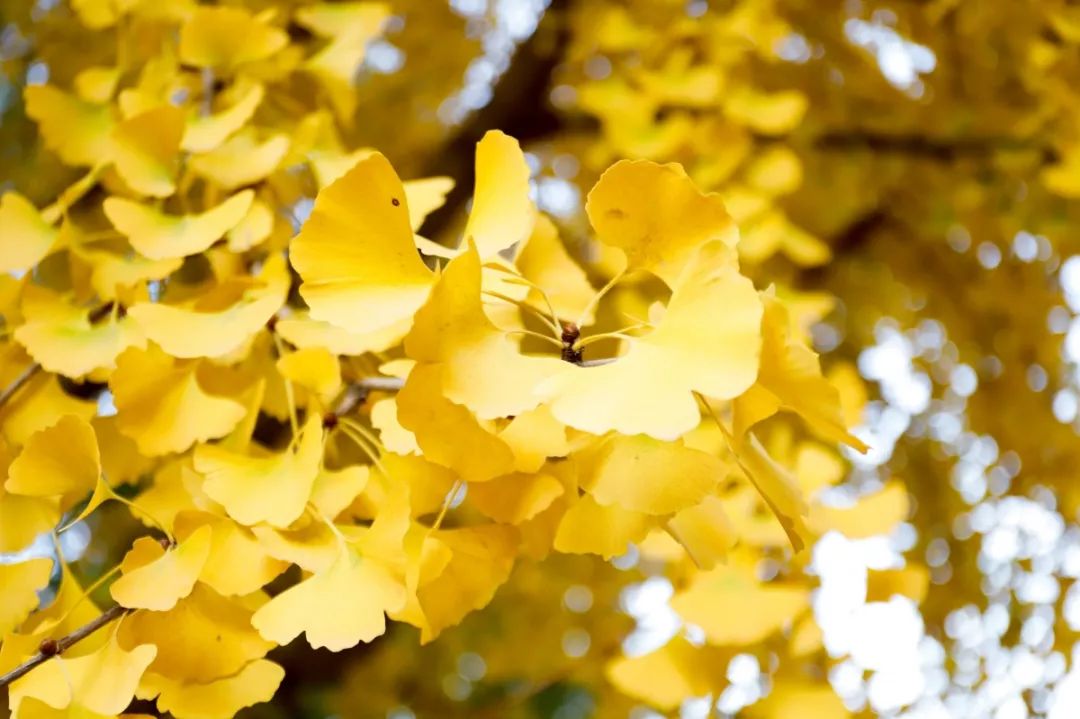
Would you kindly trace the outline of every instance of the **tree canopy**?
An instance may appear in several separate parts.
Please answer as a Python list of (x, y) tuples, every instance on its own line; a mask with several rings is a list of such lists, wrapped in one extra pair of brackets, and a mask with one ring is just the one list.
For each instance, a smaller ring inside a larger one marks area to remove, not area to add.
[(0, 5), (0, 664), (0, 704), (20, 719), (171, 716), (177, 719), (506, 717), (513, 718), (657, 717), (1070, 717), (1080, 699), (1073, 645), (1080, 623), (1076, 469), (1080, 454), (1080, 265), (1073, 236), (1080, 204), (1080, 10), (1066, 3), (754, 0), (7, 0)]

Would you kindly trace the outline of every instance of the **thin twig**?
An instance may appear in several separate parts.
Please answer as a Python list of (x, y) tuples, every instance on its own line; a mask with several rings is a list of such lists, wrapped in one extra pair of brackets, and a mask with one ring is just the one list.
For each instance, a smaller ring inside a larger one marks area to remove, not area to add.
[(34, 363), (28, 367), (9, 385), (0, 392), (0, 407), (4, 406), (8, 401), (42, 369), (40, 364)]
[[(24, 662), (5, 674), (0, 675), (0, 687), (6, 686), (22, 677), (38, 666), (52, 658), (61, 654), (66, 650), (132, 610), (117, 605), (112, 607), (94, 619), (65, 636), (55, 640), (45, 640), (42, 647), (45, 651), (40, 650)], [(53, 641), (51, 645), (45, 646), (48, 641)]]

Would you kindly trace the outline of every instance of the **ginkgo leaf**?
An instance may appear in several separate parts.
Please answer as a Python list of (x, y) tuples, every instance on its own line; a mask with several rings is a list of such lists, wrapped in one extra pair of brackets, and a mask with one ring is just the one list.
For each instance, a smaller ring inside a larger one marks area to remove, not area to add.
[(436, 278), (419, 257), (414, 243), (406, 197), (402, 183), (385, 157), (374, 152), (318, 194), (310, 217), (291, 244), (290, 260), (303, 280), (300, 290), (313, 319), (326, 321), (355, 333), (367, 333), (396, 324), (411, 317), (424, 302)]
[(195, 153), (204, 153), (214, 150), (245, 125), (252, 117), (264, 98), (265, 92), (263, 84), (253, 83), (246, 90), (232, 105), (225, 109), (205, 116), (201, 115), (188, 120), (180, 145), (185, 151)]
[(209, 526), (212, 533), (210, 551), (199, 575), (199, 581), (224, 596), (248, 595), (260, 589), (288, 568), (288, 564), (270, 556), (250, 530), (225, 517), (214, 514), (192, 511), (181, 511), (176, 516), (173, 530), (178, 536), (185, 537), (203, 525)]
[[(75, 76), (74, 84), (77, 95), (83, 100), (88, 102), (102, 104), (109, 102), (115, 93), (121, 76), (120, 68), (108, 66), (101, 67), (91, 67), (81, 71)], [(129, 2), (134, 0), (121, 0)]]
[(423, 223), (430, 214), (444, 205), (446, 197), (453, 188), (455, 184), (452, 178), (446, 177), (432, 177), (417, 180), (405, 181), (403, 185), (409, 211), (410, 223), (414, 232), (419, 230)]
[(100, 454), (92, 425), (77, 416), (69, 415), (60, 419), (56, 424), (33, 435), (10, 467), (5, 487), (8, 492), (29, 496), (47, 497), (54, 496), (59, 498), (62, 511), (66, 511), (94, 490), (101, 471)]
[(39, 130), (47, 147), (56, 152), (65, 163), (74, 166), (95, 166), (109, 157), (112, 143), (111, 136), (114, 123), (113, 112), (109, 105), (89, 103), (49, 85), (28, 85), (24, 92), (25, 105), (27, 114), (38, 123)]
[(209, 394), (200, 384), (197, 372), (200, 365), (196, 362), (177, 362), (152, 344), (147, 351), (130, 350), (120, 357), (109, 383), (118, 412), (118, 426), (121, 432), (136, 441), (141, 452), (151, 456), (184, 451), (194, 443), (222, 437), (230, 432), (245, 415), (244, 406), (233, 399)]
[(630, 696), (641, 699), (662, 710), (676, 709), (684, 700), (717, 692), (728, 683), (724, 671), (730, 658), (709, 647), (697, 647), (678, 636), (665, 645), (646, 654), (630, 657), (620, 657), (607, 665), (605, 672), (609, 680), (620, 690)]
[(763, 341), (759, 374), (755, 384), (734, 402), (735, 431), (739, 435), (758, 422), (771, 416), (781, 409), (792, 411), (803, 417), (814, 431), (830, 441), (843, 442), (861, 451), (867, 451), (867, 446), (848, 432), (844, 424), (838, 391), (822, 374), (817, 354), (805, 345), (791, 337), (788, 313), (781, 302), (771, 293), (762, 294), (765, 309), (762, 324)]
[(242, 65), (268, 58), (285, 47), (289, 40), (285, 32), (264, 22), (238, 7), (221, 7), (201, 6), (195, 10), (181, 28), (179, 46), (180, 59), (186, 64), (213, 69), (220, 72), (232, 72)]
[(185, 125), (184, 111), (168, 104), (141, 113), (125, 120), (115, 127), (112, 134), (112, 158), (118, 173), (127, 185), (140, 194), (161, 198), (171, 196), (176, 190), (175, 180), (178, 167), (180, 145)]
[(805, 519), (808, 510), (808, 506), (798, 484), (788, 471), (769, 455), (758, 439), (750, 432), (744, 438), (735, 440), (732, 449), (740, 467), (778, 521), (796, 551), (801, 551), (809, 534)]
[(204, 491), (223, 506), (232, 518), (243, 524), (250, 525), (265, 522), (277, 527), (286, 527), (302, 515), (320, 469), (323, 439), (320, 417), (312, 416), (305, 425), (295, 451), (287, 450), (283, 453), (263, 457), (249, 456), (228, 451), (214, 445), (200, 445), (195, 452), (195, 469), (206, 476)]
[(529, 194), (530, 170), (517, 140), (497, 130), (486, 132), (476, 148), (475, 173), (476, 179), (473, 202), (464, 232), (463, 248), (471, 241), (475, 244), (481, 257), (486, 259), (511, 246), (528, 238), (535, 224), (536, 211)]
[(760, 91), (749, 85), (742, 85), (738, 90), (726, 94), (724, 98), (724, 110), (730, 116), (754, 130), (767, 134), (780, 134), (790, 131), (800, 122), (808, 106), (808, 101), (805, 95), (795, 90), (790, 90), (771, 93)]
[(228, 247), (231, 252), (238, 253), (245, 252), (262, 243), (270, 237), (274, 231), (275, 225), (274, 212), (268, 204), (256, 198), (241, 221), (226, 233)]
[(416, 596), (423, 618), (421, 624), (421, 643), (425, 644), (435, 639), (444, 630), (459, 623), (472, 611), (483, 608), (491, 601), (499, 587), (506, 582), (513, 567), (518, 533), (511, 527), (492, 524), (473, 527), (437, 531), (433, 536), (451, 552), (449, 562), (442, 566), (438, 565), (437, 577), (429, 581), (420, 578)]
[(54, 497), (47, 498), (23, 496), (7, 492), (0, 482), (0, 552), (6, 553), (19, 551), (25, 549), (41, 534), (52, 530), (60, 520), (62, 513), (59, 506), (59, 500)]
[(370, 476), (370, 472), (368, 466), (354, 465), (338, 470), (322, 469), (317, 476), (311, 492), (310, 502), (322, 516), (333, 519), (348, 508), (367, 486)]
[(499, 438), (509, 446), (514, 456), (514, 468), (520, 472), (530, 473), (538, 471), (549, 457), (564, 457), (571, 453), (571, 445), (568, 439), (565, 425), (554, 418), (547, 406), (542, 405), (533, 410), (516, 415), (499, 433)]
[(24, 272), (45, 258), (56, 246), (59, 232), (34, 205), (17, 192), (9, 191), (0, 196), (0, 273)]
[[(540, 214), (533, 231), (517, 255), (515, 264), (522, 276), (544, 291), (559, 318), (577, 320), (589, 306), (596, 292), (589, 281), (586, 273), (567, 251), (554, 224), (546, 215)], [(536, 289), (530, 291), (529, 298), (530, 302), (541, 309), (546, 308)], [(584, 318), (584, 324), (592, 324), (592, 312)]]
[(103, 204), (105, 214), (113, 225), (128, 238), (134, 248), (146, 257), (157, 260), (176, 259), (203, 252), (243, 219), (251, 206), (254, 194), (251, 190), (245, 190), (234, 195), (217, 206), (198, 214), (184, 215), (168, 215), (153, 207), (118, 197), (107, 198)]
[(822, 533), (831, 530), (837, 531), (852, 539), (860, 539), (890, 533), (897, 525), (906, 520), (910, 511), (910, 502), (904, 484), (898, 481), (890, 481), (880, 491), (861, 498), (852, 506), (842, 507), (831, 507), (818, 504), (811, 508), (809, 520), (811, 525)]
[(554, 540), (554, 548), (559, 552), (582, 554), (587, 553), (598, 554), (608, 559), (625, 553), (631, 544), (642, 540), (653, 525), (652, 518), (646, 514), (625, 509), (617, 505), (605, 506), (600, 504), (590, 495), (584, 495), (572, 504), (560, 520)]
[(342, 385), (340, 364), (337, 357), (324, 348), (318, 347), (310, 347), (286, 354), (277, 361), (277, 368), (284, 378), (312, 392), (325, 403), (332, 399), (339, 391)]
[(6, 635), (17, 627), (39, 604), (38, 592), (48, 586), (52, 572), (53, 562), (51, 558), (36, 558), (14, 563), (0, 564), (0, 636)]
[(121, 353), (132, 347), (146, 347), (146, 338), (130, 319), (117, 317), (114, 311), (95, 322), (90, 322), (93, 308), (81, 307), (66, 301), (49, 290), (35, 285), (26, 287), (23, 298), (23, 312), (26, 321), (15, 330), (14, 337), (38, 363), (47, 370), (70, 377), (80, 377), (100, 368), (112, 368)]
[(508, 445), (488, 430), (464, 407), (442, 397), (441, 367), (425, 365), (413, 369), (397, 397), (398, 419), (403, 427), (413, 432), (425, 456), (432, 461), (452, 469), (469, 482), (483, 481), (509, 473), (514, 467), (514, 456)]
[(370, 332), (356, 333), (326, 322), (315, 320), (303, 314), (299, 314), (279, 320), (274, 329), (283, 338), (298, 348), (324, 348), (336, 355), (361, 355), (367, 352), (381, 352), (399, 343), (409, 329), (411, 317), (407, 317), (396, 323)]
[(725, 510), (722, 500), (715, 496), (707, 496), (697, 505), (684, 509), (673, 516), (666, 525), (671, 536), (682, 545), (686, 552), (699, 568), (705, 570), (711, 569), (718, 563), (724, 561), (728, 553), (739, 539)]
[(114, 636), (99, 650), (79, 657), (47, 662), (11, 685), (10, 694), (13, 716), (17, 716), (20, 703), (27, 698), (35, 698), (55, 709), (64, 709), (73, 703), (93, 712), (109, 716), (116, 716), (131, 703), (140, 679), (156, 653), (156, 647), (143, 643), (128, 651), (121, 647)]
[(265, 595), (254, 599), (226, 598), (201, 585), (197, 585), (191, 594), (181, 600), (170, 610), (158, 612), (136, 612), (126, 618), (119, 628), (119, 637), (125, 645), (137, 642), (150, 643), (157, 647), (157, 655), (149, 668), (149, 672), (168, 677), (173, 681), (203, 684), (236, 674), (251, 662), (261, 658), (274, 647), (273, 643), (262, 638), (251, 625), (250, 619), (255, 610), (266, 601)]
[(229, 719), (245, 708), (271, 700), (285, 675), (285, 671), (280, 665), (265, 659), (259, 659), (250, 663), (234, 675), (203, 684), (189, 684), (170, 680), (158, 675), (152, 675), (147, 678), (146, 684), (153, 694), (157, 694), (157, 707), (159, 711), (169, 713), (179, 719)]
[(673, 440), (697, 426), (701, 417), (693, 392), (719, 399), (730, 399), (747, 390), (757, 375), (761, 343), (760, 328), (763, 307), (750, 281), (737, 271), (729, 249), (718, 242), (703, 248), (687, 266), (675, 286), (664, 315), (648, 335), (627, 341), (630, 350), (610, 364), (586, 368), (566, 363), (561, 372), (541, 383), (535, 391), (550, 404), (553, 415), (567, 425), (598, 435), (613, 430), (626, 435), (645, 434), (661, 440)]
[(726, 477), (729, 470), (725, 463), (714, 455), (672, 443), (658, 441), (644, 435), (632, 436), (614, 436), (578, 454), (581, 467), (580, 484), (602, 505), (617, 505), (628, 510), (654, 515), (666, 515), (686, 509), (698, 503)]
[(671, 600), (671, 606), (684, 619), (702, 628), (708, 642), (718, 645), (748, 646), (759, 642), (788, 624), (800, 613), (809, 609), (810, 592), (804, 587), (765, 583), (758, 580), (751, 565), (743, 561), (726, 566), (719, 566), (709, 571), (695, 574), (688, 587), (678, 592)]
[(287, 644), (303, 632), (312, 648), (326, 647), (332, 651), (340, 651), (362, 642), (369, 642), (385, 632), (385, 613), (399, 608), (404, 601), (404, 588), (377, 563), (362, 557), (350, 548), (342, 546), (334, 563), (325, 570), (317, 573), (279, 594), (254, 614), (251, 622), (263, 637), (282, 645)]
[(485, 515), (498, 522), (515, 525), (520, 524), (532, 518), (549, 507), (556, 499), (564, 494), (565, 488), (556, 478), (541, 472), (535, 474), (515, 473), (486, 482), (471, 485), (467, 495), (468, 501)]
[[(211, 546), (212, 532), (209, 526), (202, 526), (174, 548), (164, 550), (154, 539), (142, 538), (136, 542), (124, 561), (125, 569), (124, 574), (110, 586), (110, 593), (114, 600), (123, 607), (165, 611), (173, 608), (179, 600), (190, 594), (207, 560)], [(128, 569), (126, 565), (133, 564), (134, 568)]]
[(129, 314), (148, 337), (170, 355), (180, 358), (219, 357), (235, 350), (259, 331), (284, 303), (288, 291), (289, 279), (284, 257), (275, 254), (264, 265), (258, 276), (238, 278), (235, 282), (226, 282), (182, 305), (160, 303), (138, 303), (128, 309)]
[(521, 354), (513, 341), (486, 318), (481, 299), (481, 274), (480, 259), (475, 247), (471, 243), (466, 251), (450, 262), (436, 284), (427, 301), (416, 313), (413, 326), (403, 343), (408, 357), (440, 369), (441, 390), (446, 399), (469, 408), (480, 419), (510, 416), (535, 408), (541, 401), (534, 389), (538, 383), (562, 369), (564, 363), (556, 357), (531, 357)]
[(288, 151), (290, 143), (288, 136), (281, 134), (274, 134), (261, 139), (251, 130), (242, 130), (209, 152), (191, 156), (189, 166), (193, 172), (225, 191), (231, 191), (263, 181), (276, 170)]
[(585, 209), (600, 242), (622, 249), (626, 254), (630, 267), (651, 271), (673, 288), (687, 265), (692, 262), (700, 247), (719, 239), (732, 248), (738, 240), (737, 230), (719, 195), (702, 193), (678, 164), (661, 165), (648, 161), (620, 161), (607, 170), (589, 193)]
[(148, 281), (164, 279), (182, 266), (182, 258), (173, 258), (161, 260), (153, 260), (136, 253), (118, 254), (106, 251), (93, 251), (83, 248), (78, 253), (91, 264), (91, 284), (100, 299), (104, 301), (116, 301), (122, 296), (127, 297), (132, 289)]

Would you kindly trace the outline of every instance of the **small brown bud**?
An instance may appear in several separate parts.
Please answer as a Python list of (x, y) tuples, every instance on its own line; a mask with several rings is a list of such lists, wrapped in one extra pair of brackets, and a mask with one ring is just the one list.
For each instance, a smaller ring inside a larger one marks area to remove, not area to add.
[(43, 655), (49, 657), (57, 655), (60, 651), (60, 647), (56, 640), (49, 638), (43, 640), (39, 645), (39, 652)]
[(326, 430), (332, 430), (338, 426), (339, 418), (337, 414), (333, 412), (328, 412), (322, 416), (322, 427)]

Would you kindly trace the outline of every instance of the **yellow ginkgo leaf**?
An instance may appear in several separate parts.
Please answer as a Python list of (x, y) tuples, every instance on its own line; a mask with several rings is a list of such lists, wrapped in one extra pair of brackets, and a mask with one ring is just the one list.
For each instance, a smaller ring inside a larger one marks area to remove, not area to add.
[(586, 368), (566, 363), (560, 373), (538, 385), (537, 392), (548, 401), (555, 417), (566, 424), (593, 434), (603, 434), (613, 430), (626, 435), (647, 434), (659, 440), (673, 440), (697, 426), (701, 417), (693, 392), (719, 399), (730, 399), (742, 393), (753, 383), (758, 370), (762, 305), (751, 282), (737, 271), (731, 250), (717, 242), (702, 248), (678, 279), (664, 314), (653, 331), (639, 339), (628, 340), (630, 350), (610, 364)]
[(192, 156), (188, 164), (192, 171), (226, 191), (231, 191), (263, 181), (277, 168), (288, 151), (290, 143), (288, 136), (281, 134), (275, 134), (260, 140), (252, 130), (242, 130), (209, 152)]
[(538, 471), (549, 457), (565, 457), (570, 453), (571, 447), (568, 441), (566, 427), (553, 417), (549, 409), (542, 405), (533, 410), (516, 415), (499, 433), (499, 438), (508, 444), (514, 456), (514, 467), (516, 471), (530, 473)]
[(128, 118), (116, 126), (112, 134), (112, 158), (118, 173), (127, 185), (140, 194), (161, 198), (171, 196), (176, 190), (175, 178), (177, 173), (180, 142), (184, 132), (185, 118), (183, 110), (171, 105), (163, 105)]
[(735, 531), (724, 509), (723, 503), (718, 497), (709, 495), (698, 504), (678, 512), (667, 522), (667, 529), (670, 534), (685, 550), (692, 560), (700, 569), (709, 570), (725, 559), (728, 553), (738, 540), (738, 535)]
[(312, 319), (304, 313), (279, 320), (274, 328), (283, 338), (298, 348), (308, 348), (319, 347), (324, 348), (337, 355), (361, 355), (367, 352), (381, 352), (399, 343), (407, 332), (411, 323), (411, 316), (391, 325), (367, 333), (355, 333), (330, 323)]
[(671, 600), (671, 606), (683, 619), (702, 628), (708, 641), (714, 645), (748, 646), (761, 641), (790, 623), (802, 612), (809, 608), (810, 591), (805, 587), (760, 582), (757, 578), (752, 564), (747, 557), (739, 557), (730, 564), (695, 574), (686, 588), (678, 592)]
[(759, 374), (755, 384), (734, 401), (735, 432), (739, 436), (756, 423), (771, 416), (781, 409), (792, 411), (803, 417), (812, 429), (826, 439), (845, 443), (864, 452), (867, 446), (849, 433), (844, 425), (839, 393), (822, 374), (817, 353), (791, 336), (788, 312), (782, 303), (769, 291), (762, 295), (765, 310), (762, 325), (763, 340)]
[(731, 447), (740, 468), (778, 521), (796, 551), (802, 551), (810, 531), (805, 522), (808, 506), (796, 479), (767, 452), (753, 433), (748, 433), (741, 439), (735, 439)]
[(388, 451), (401, 455), (420, 454), (420, 449), (414, 434), (402, 426), (398, 418), (398, 406), (396, 397), (387, 397), (373, 402), (371, 407), (370, 418), (373, 427), (378, 430), (381, 443)]
[(554, 548), (559, 552), (579, 554), (598, 554), (607, 559), (626, 553), (631, 543), (642, 541), (654, 523), (650, 515), (625, 509), (617, 505), (603, 506), (589, 495), (584, 495), (574, 502), (561, 518), (554, 540)]
[(125, 572), (110, 588), (110, 594), (117, 603), (128, 608), (148, 609), (154, 611), (166, 611), (173, 608), (179, 600), (190, 594), (208, 558), (212, 539), (212, 529), (208, 526), (202, 526), (174, 548), (164, 551), (155, 540), (147, 538), (138, 539), (126, 558), (123, 565), (138, 562), (138, 567), (129, 570), (125, 565)]
[(202, 526), (208, 526), (212, 529), (211, 550), (199, 576), (199, 581), (224, 596), (248, 595), (260, 589), (288, 568), (288, 564), (270, 556), (249, 529), (240, 525), (228, 518), (206, 512), (182, 511), (175, 515), (174, 532), (181, 537), (186, 537)]
[(467, 495), (467, 501), (485, 515), (498, 522), (515, 525), (525, 522), (549, 507), (556, 499), (564, 494), (565, 488), (556, 478), (541, 472), (535, 474), (515, 473), (486, 482), (470, 485)]
[(230, 719), (244, 708), (271, 700), (286, 673), (280, 665), (265, 659), (257, 659), (234, 675), (203, 684), (176, 682), (159, 675), (149, 675), (145, 682), (150, 695), (157, 694), (157, 710), (169, 713), (178, 719)]
[(320, 468), (323, 439), (320, 417), (312, 416), (305, 425), (295, 451), (287, 450), (283, 453), (262, 457), (234, 453), (214, 445), (202, 445), (196, 449), (194, 461), (195, 469), (206, 476), (204, 492), (222, 505), (233, 519), (247, 525), (265, 522), (277, 527), (287, 527), (303, 514)]
[(797, 91), (791, 90), (772, 93), (762, 92), (747, 84), (724, 95), (724, 110), (729, 116), (752, 129), (765, 134), (782, 134), (791, 130), (802, 120), (808, 106), (808, 101), (805, 95)]
[(147, 281), (164, 279), (182, 266), (182, 258), (153, 260), (136, 253), (117, 254), (112, 252), (82, 249), (77, 253), (89, 262), (91, 267), (91, 285), (102, 301), (116, 301), (122, 296), (129, 296), (132, 289)]
[(617, 505), (628, 510), (654, 515), (670, 514), (694, 506), (715, 489), (728, 473), (728, 466), (716, 456), (675, 443), (661, 442), (643, 435), (625, 437), (615, 435), (577, 455), (581, 464), (581, 485), (602, 505)]
[(184, 451), (194, 443), (219, 438), (229, 433), (245, 415), (244, 405), (232, 399), (209, 394), (202, 387), (198, 378), (199, 362), (177, 362), (152, 344), (147, 351), (130, 350), (120, 357), (109, 383), (118, 412), (118, 426), (121, 432), (136, 441), (141, 452), (151, 456)]
[(890, 533), (897, 525), (907, 519), (910, 509), (908, 494), (903, 482), (891, 480), (878, 492), (861, 498), (854, 505), (846, 507), (832, 507), (817, 505), (811, 508), (809, 520), (811, 525), (821, 533), (831, 530), (837, 531), (852, 539), (861, 539)]
[(699, 248), (717, 239), (733, 247), (738, 239), (737, 230), (719, 195), (702, 193), (678, 164), (661, 165), (648, 161), (621, 161), (608, 169), (589, 193), (585, 209), (600, 242), (622, 249), (626, 254), (630, 268), (649, 270), (674, 287), (684, 269), (697, 255)]
[(430, 214), (444, 205), (447, 195), (453, 188), (455, 184), (452, 178), (446, 177), (432, 177), (422, 179), (407, 181), (403, 183), (408, 206), (411, 226), (414, 232), (419, 230), (423, 223)]
[(41, 534), (52, 530), (60, 520), (61, 514), (58, 498), (53, 497), (47, 498), (23, 496), (7, 492), (0, 482), (0, 552), (6, 553), (19, 551), (25, 549)]
[(356, 333), (368, 333), (408, 320), (425, 301), (436, 278), (421, 259), (414, 243), (405, 191), (400, 180), (385, 157), (375, 152), (318, 194), (310, 217), (290, 246), (290, 260), (304, 281), (299, 291), (309, 306), (311, 318), (328, 322)]
[(333, 651), (339, 651), (381, 636), (385, 630), (385, 614), (401, 607), (405, 599), (404, 588), (378, 563), (362, 557), (349, 547), (342, 545), (332, 565), (279, 594), (254, 614), (252, 623), (262, 636), (281, 645), (287, 644), (303, 632), (313, 648), (325, 647)]
[(541, 402), (535, 390), (537, 384), (562, 369), (565, 363), (555, 357), (532, 357), (521, 354), (513, 341), (486, 318), (482, 302), (480, 257), (471, 242), (467, 250), (449, 263), (424, 306), (416, 313), (413, 326), (404, 343), (406, 355), (420, 363), (440, 368), (441, 390), (446, 399), (471, 409), (480, 420), (516, 415), (534, 408)]
[(226, 109), (204, 116), (199, 116), (189, 119), (182, 138), (181, 146), (184, 151), (195, 153), (204, 153), (214, 150), (245, 125), (252, 117), (263, 99), (265, 92), (261, 84), (255, 83), (250, 85), (238, 99)]
[(260, 636), (251, 625), (250, 619), (255, 610), (266, 601), (265, 595), (248, 598), (226, 598), (201, 585), (197, 585), (190, 595), (182, 599), (170, 610), (161, 612), (136, 612), (126, 618), (119, 628), (120, 640), (126, 644), (143, 642), (155, 645), (159, 651), (148, 670), (176, 681), (203, 684), (236, 674), (252, 661), (263, 657), (275, 646)]
[(81, 21), (89, 28), (98, 30), (115, 25), (117, 21), (138, 4), (138, 0), (72, 0), (71, 5), (78, 14)]
[(311, 493), (310, 502), (322, 516), (332, 519), (336, 517), (348, 508), (367, 486), (370, 476), (369, 467), (360, 465), (354, 465), (338, 470), (321, 469), (317, 477)]
[(488, 430), (464, 407), (445, 399), (442, 394), (441, 367), (424, 364), (413, 369), (397, 397), (398, 419), (402, 426), (413, 433), (425, 456), (432, 461), (452, 469), (469, 482), (483, 481), (512, 472), (515, 459), (508, 445)]
[(449, 562), (434, 562), (429, 566), (437, 576), (431, 579), (419, 577), (416, 597), (422, 616), (421, 627), (421, 643), (425, 644), (435, 639), (445, 629), (459, 623), (472, 611), (483, 608), (491, 601), (499, 587), (509, 579), (516, 554), (518, 535), (514, 528), (495, 524), (449, 530), (441, 530), (431, 534), (450, 551)]
[(131, 319), (117, 317), (115, 311), (111, 311), (102, 318), (91, 321), (92, 308), (80, 307), (70, 303), (51, 291), (35, 285), (28, 285), (23, 295), (23, 313), (26, 321), (14, 331), (14, 337), (44, 369), (69, 377), (80, 377), (100, 368), (112, 368), (120, 354), (131, 347), (145, 347), (145, 337)]
[(268, 239), (274, 231), (275, 223), (274, 213), (270, 206), (261, 200), (256, 198), (242, 220), (226, 233), (229, 250), (235, 253), (241, 253), (251, 249)]
[(606, 676), (619, 690), (663, 710), (675, 710), (685, 699), (716, 693), (729, 684), (724, 673), (731, 657), (712, 647), (698, 647), (677, 636), (667, 644), (647, 654), (630, 657), (621, 657), (609, 663), (606, 668)]
[(227, 281), (181, 305), (158, 303), (138, 303), (128, 308), (128, 313), (148, 337), (169, 354), (177, 358), (219, 357), (235, 350), (259, 331), (284, 303), (288, 291), (289, 279), (284, 257), (277, 253), (267, 260), (258, 277), (243, 277)]
[(109, 102), (115, 93), (122, 74), (118, 67), (102, 66), (103, 67), (91, 67), (81, 71), (75, 76), (74, 85), (76, 92), (81, 99), (87, 102), (103, 104)]
[(93, 166), (104, 162), (109, 156), (112, 144), (111, 135), (114, 122), (112, 109), (107, 105), (89, 103), (49, 85), (31, 85), (26, 87), (24, 96), (27, 114), (38, 123), (39, 130), (47, 147), (56, 152), (65, 163), (74, 166)]
[(5, 488), (9, 492), (26, 496), (49, 497), (54, 496), (59, 498), (62, 511), (67, 511), (93, 490), (101, 473), (100, 454), (92, 425), (77, 416), (69, 415), (60, 419), (56, 424), (33, 435), (9, 468)]
[(323, 403), (329, 402), (339, 391), (342, 385), (340, 364), (337, 357), (322, 347), (310, 347), (289, 353), (278, 359), (277, 366), (279, 371), (284, 378), (310, 391), (320, 398)]
[[(543, 290), (559, 317), (576, 321), (589, 306), (596, 293), (585, 272), (578, 263), (573, 260), (559, 237), (557, 229), (552, 221), (545, 215), (540, 214), (533, 231), (517, 255), (515, 263), (522, 276)], [(530, 290), (529, 301), (538, 308), (547, 308), (538, 291)], [(583, 318), (586, 325), (593, 320), (591, 313)]]
[(251, 190), (245, 190), (234, 195), (220, 204), (199, 214), (183, 215), (168, 215), (153, 207), (122, 198), (107, 198), (102, 205), (106, 215), (110, 221), (144, 257), (156, 260), (177, 259), (204, 251), (243, 220), (251, 205), (255, 194)]
[(55, 246), (60, 232), (28, 200), (18, 193), (12, 191), (4, 194), (0, 199), (0, 273), (25, 272), (46, 257)]
[(347, 2), (334, 4), (322, 3), (300, 9), (296, 15), (297, 22), (317, 34), (331, 39), (329, 43), (306, 60), (303, 67), (322, 80), (327, 89), (331, 101), (340, 117), (350, 119), (355, 110), (358, 100), (354, 85), (354, 77), (366, 53), (368, 43), (380, 34), (386, 21), (390, 16), (390, 9), (386, 4), (374, 2)]
[(200, 6), (194, 11), (183, 25), (180, 32), (179, 53), (181, 61), (187, 64), (223, 72), (230, 72), (247, 63), (267, 59), (287, 45), (288, 37), (285, 32), (262, 21), (240, 7), (222, 7)]
[(122, 648), (114, 635), (97, 651), (75, 658), (65, 658), (61, 661), (46, 662), (10, 686), (10, 700), (13, 716), (18, 716), (19, 703), (28, 698), (35, 698), (55, 709), (63, 709), (73, 704), (91, 711), (111, 717), (123, 712), (131, 702), (141, 677), (156, 655), (156, 647), (143, 643), (128, 651)]
[(785, 678), (781, 681), (779, 676), (771, 692), (761, 701), (747, 708), (746, 713), (747, 717), (766, 719), (788, 719), (794, 716), (810, 719), (847, 719), (853, 715), (846, 707), (843, 701), (830, 686), (817, 684), (804, 680)]
[(501, 251), (528, 238), (535, 224), (536, 210), (529, 194), (530, 170), (517, 140), (496, 130), (486, 133), (476, 147), (474, 199), (464, 233), (463, 249), (470, 240), (475, 243), (481, 257), (487, 259)]
[(0, 636), (4, 636), (18, 627), (22, 622), (39, 604), (38, 592), (48, 586), (54, 564), (51, 558), (36, 558), (20, 562), (0, 565)]

